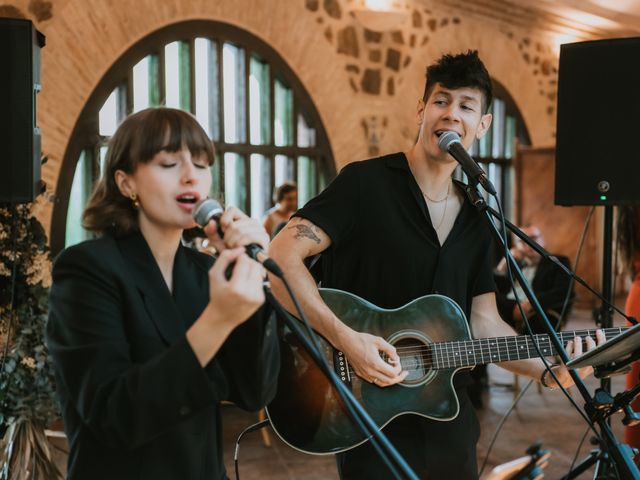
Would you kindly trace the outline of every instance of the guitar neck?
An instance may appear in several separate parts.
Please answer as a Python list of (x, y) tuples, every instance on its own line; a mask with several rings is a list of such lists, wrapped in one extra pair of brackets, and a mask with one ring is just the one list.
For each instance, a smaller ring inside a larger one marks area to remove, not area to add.
[[(547, 334), (537, 334), (532, 337), (527, 335), (487, 338), (463, 341), (445, 342), (431, 344), (431, 367), (435, 369), (442, 369), (466, 367), (491, 363), (510, 361), (539, 357), (538, 349), (545, 356), (552, 356), (556, 354), (556, 350)], [(573, 331), (557, 332), (563, 345), (577, 336), (583, 339), (587, 336), (594, 338), (596, 329), (586, 329)], [(603, 329), (607, 340), (620, 334), (629, 327), (618, 327), (614, 328)]]

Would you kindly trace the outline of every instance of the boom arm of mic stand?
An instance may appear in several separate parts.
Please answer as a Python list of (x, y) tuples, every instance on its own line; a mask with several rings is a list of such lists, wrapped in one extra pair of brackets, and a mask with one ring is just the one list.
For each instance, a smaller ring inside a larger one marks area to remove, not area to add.
[[(591, 420), (598, 423), (607, 448), (619, 472), (624, 480), (640, 480), (640, 471), (633, 461), (629, 445), (620, 444), (605, 419), (598, 415), (593, 406), (593, 399), (583, 381), (574, 369), (570, 369), (569, 372), (585, 402), (585, 411)], [(478, 192), (476, 186), (467, 186), (465, 190), (470, 200), (483, 215), (498, 244), (502, 245), (507, 255), (506, 259), (535, 311), (543, 321), (550, 339), (565, 366), (569, 359), (557, 334), (543, 310), (525, 277), (506, 247), (505, 241), (490, 216), (490, 209)]]
[[(397, 478), (406, 478), (412, 480), (420, 480), (417, 476), (366, 411), (341, 381), (334, 372), (326, 368), (327, 366), (322, 355), (304, 332), (298, 321), (282, 306), (271, 292), (269, 288), (265, 288), (265, 294), (268, 302), (280, 315), (290, 329), (302, 344), (337, 391), (355, 422), (367, 437), (374, 437), (384, 454), (388, 455), (395, 465), (386, 465), (393, 471), (394, 467), (399, 468), (404, 476), (400, 477), (396, 470), (394, 473)], [(383, 460), (388, 461), (383, 455)]]
[[(507, 228), (541, 256), (552, 262), (557, 266), (568, 276), (584, 287), (633, 324), (639, 323), (634, 317), (627, 315), (616, 306), (611, 304), (598, 292), (594, 289), (584, 280), (569, 268), (552, 255), (536, 242), (527, 235), (519, 228), (505, 218), (505, 224)], [(501, 216), (495, 209), (485, 204), (484, 209), (495, 218), (500, 220)], [(480, 197), (474, 201), (480, 201), (484, 202), (484, 198)]]

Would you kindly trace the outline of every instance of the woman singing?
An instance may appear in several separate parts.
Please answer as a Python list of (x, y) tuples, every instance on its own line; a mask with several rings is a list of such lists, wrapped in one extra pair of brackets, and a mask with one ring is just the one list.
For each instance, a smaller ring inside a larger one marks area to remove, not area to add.
[[(204, 230), (220, 255), (216, 259), (181, 245), (182, 232), (196, 225), (191, 217), (195, 203), (209, 194), (212, 180), (209, 166), (214, 162), (213, 144), (194, 118), (184, 111), (155, 107), (133, 114), (124, 121), (110, 141), (105, 171), (89, 201), (83, 217), (84, 226), (99, 237), (64, 250), (54, 263), (47, 336), (56, 371), (58, 389), (69, 446), (68, 479), (227, 479), (222, 458), (220, 401), (229, 400), (246, 410), (257, 410), (274, 396), (279, 362), (274, 324), (264, 303), (262, 266), (245, 255), (243, 246), (254, 243), (267, 250), (269, 237), (259, 223), (232, 207), (218, 220), (225, 239), (219, 237), (214, 220)], [(231, 264), (233, 268), (230, 277), (224, 273)]]

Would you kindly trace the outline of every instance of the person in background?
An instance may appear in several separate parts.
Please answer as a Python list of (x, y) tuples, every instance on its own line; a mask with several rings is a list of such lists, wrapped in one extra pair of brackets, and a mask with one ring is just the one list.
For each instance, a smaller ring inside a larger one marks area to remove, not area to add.
[(263, 220), (263, 226), (272, 238), (291, 217), (298, 207), (298, 190), (296, 184), (290, 182), (286, 182), (278, 186), (274, 194), (274, 201), (276, 205), (267, 211)]
[[(552, 261), (544, 258), (520, 239), (515, 237), (511, 253), (519, 264), (543, 309), (552, 323), (557, 321), (563, 307), (571, 282), (570, 278)], [(526, 333), (523, 318), (516, 302), (506, 268), (504, 257), (496, 268), (495, 280), (498, 288), (497, 303), (501, 317), (519, 333)], [(518, 298), (534, 333), (543, 333), (547, 331), (542, 320), (536, 315), (521, 286), (516, 283), (516, 289)], [(542, 233), (537, 226), (531, 225), (522, 228), (523, 232), (543, 247), (545, 243)], [(563, 264), (570, 269), (570, 261), (566, 256), (554, 255)], [(570, 305), (574, 295), (572, 291), (569, 295)], [(555, 329), (559, 329), (562, 325), (557, 325)], [(548, 313), (552, 311), (557, 313)]]
[(275, 395), (279, 356), (274, 319), (264, 304), (263, 267), (245, 255), (244, 245), (255, 243), (267, 250), (269, 238), (260, 223), (234, 208), (226, 210), (219, 220), (225, 239), (219, 237), (215, 220), (205, 227), (205, 232), (218, 253), (217, 259), (180, 244), (183, 231), (195, 226), (191, 210), (210, 191), (213, 144), (192, 115), (170, 108), (152, 108), (133, 114), (122, 123), (110, 141), (106, 161), (106, 169), (84, 211), (83, 226), (100, 237), (65, 249), (55, 260), (46, 338), (53, 359), (59, 398), (70, 448), (67, 479), (227, 479), (222, 455), (220, 402), (228, 399), (244, 409), (257, 411)]

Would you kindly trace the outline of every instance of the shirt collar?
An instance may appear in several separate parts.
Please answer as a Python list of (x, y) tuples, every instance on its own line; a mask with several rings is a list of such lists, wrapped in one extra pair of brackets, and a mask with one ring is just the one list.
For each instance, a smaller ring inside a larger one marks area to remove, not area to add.
[(410, 170), (406, 156), (403, 152), (399, 152), (396, 154), (387, 156), (386, 161), (386, 165), (388, 168), (404, 170), (410, 172)]
[[(396, 154), (387, 156), (385, 164), (386, 163), (387, 168), (403, 170), (408, 172), (413, 175), (409, 167), (407, 158), (403, 151)], [(465, 192), (465, 188), (467, 185), (463, 182), (454, 179), (453, 182), (454, 186), (456, 186), (462, 191), (464, 198), (464, 202), (465, 204), (468, 200), (467, 196)]]

